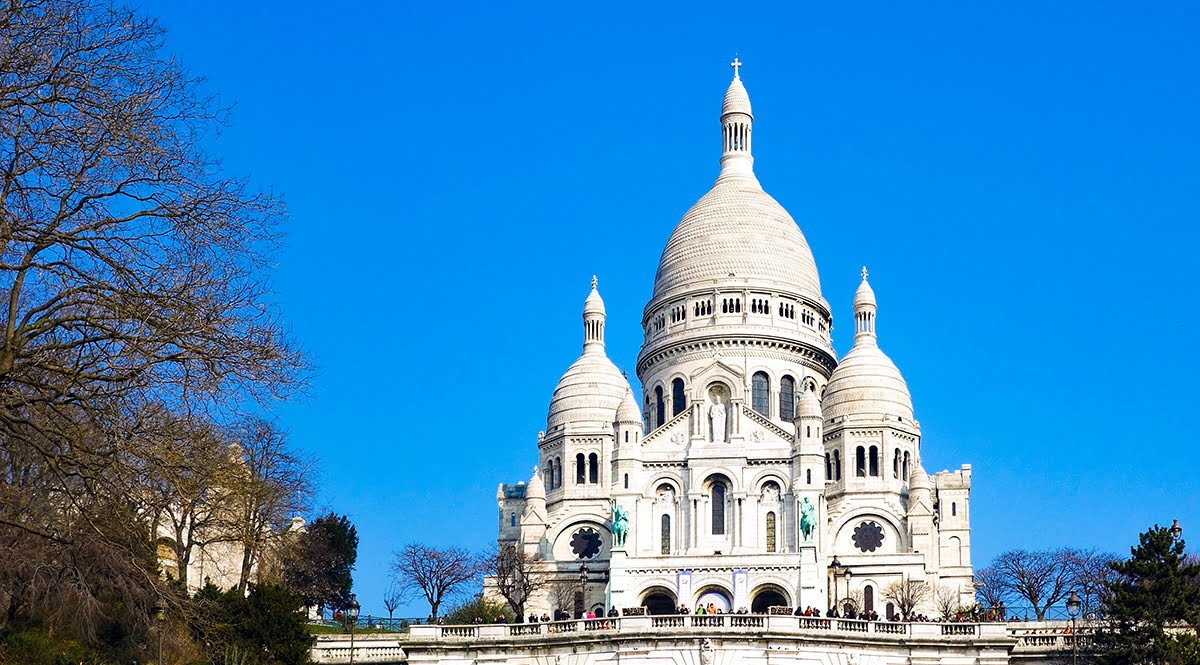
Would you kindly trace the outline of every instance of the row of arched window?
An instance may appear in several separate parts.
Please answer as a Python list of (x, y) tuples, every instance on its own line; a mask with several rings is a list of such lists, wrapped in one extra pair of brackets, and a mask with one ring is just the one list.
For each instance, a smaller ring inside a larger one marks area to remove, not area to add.
[(678, 305), (680, 306), (673, 307), (671, 311), (671, 322), (674, 323), (685, 321), (687, 314), (687, 310), (685, 305)]
[(723, 125), (723, 140), (725, 152), (734, 151), (749, 151), (749, 140), (751, 129), (748, 124), (738, 123), (731, 123)]
[(801, 315), (801, 319), (804, 324), (811, 326), (815, 323), (815, 317), (809, 310), (804, 310)]
[(825, 476), (826, 480), (841, 481), (841, 468), (840, 451), (835, 450), (830, 453), (826, 453), (826, 461), (825, 459), (826, 471)]
[(561, 458), (556, 457), (547, 461), (543, 473), (543, 481), (547, 491), (551, 491), (561, 486), (562, 482)]
[(586, 456), (582, 453), (576, 454), (576, 484), (598, 484), (599, 469), (598, 458), (596, 452)]
[[(653, 427), (659, 427), (669, 418), (683, 412), (686, 408), (685, 384), (682, 378), (676, 378), (671, 381), (670, 413), (668, 417), (668, 401), (663, 386), (656, 386), (653, 395)], [(765, 417), (770, 417), (771, 380), (766, 372), (759, 371), (752, 375), (751, 386), (751, 409)], [(797, 384), (795, 378), (790, 375), (785, 375), (780, 379), (779, 392), (779, 420), (790, 421), (794, 420), (797, 395)]]
[(707, 300), (694, 303), (693, 308), (694, 315), (698, 317), (712, 314), (713, 310), (712, 301)]
[[(719, 475), (710, 480), (708, 490), (711, 508), (711, 535), (725, 535), (727, 528), (726, 511), (727, 507), (728, 481)], [(772, 553), (777, 551), (777, 516), (774, 510), (767, 512), (765, 516), (765, 550)], [(671, 515), (663, 514), (660, 519), (660, 553), (670, 555), (672, 534), (671, 525)], [(763, 496), (773, 493), (776, 503), (779, 498), (780, 486), (773, 482), (768, 482), (763, 485)], [(662, 484), (657, 490), (659, 494), (673, 494), (674, 490), (669, 484)]]
[(778, 307), (778, 315), (783, 318), (795, 319), (795, 306), (781, 302)]
[[(879, 452), (877, 446), (870, 446), (869, 449), (862, 446), (857, 446), (855, 456), (855, 472), (857, 477), (879, 476)], [(894, 453), (893, 464), (893, 477), (897, 479), (909, 479), (910, 453), (897, 448)], [(841, 481), (841, 468), (840, 451), (834, 450), (830, 453), (826, 453), (826, 470), (825, 474), (826, 480)]]
[(740, 298), (726, 298), (722, 300), (722, 313), (740, 313), (742, 309)]
[(750, 301), (750, 312), (758, 314), (769, 314), (770, 312), (769, 301), (765, 299), (761, 299), (755, 298)]
[[(650, 332), (659, 332), (666, 327), (668, 320), (672, 325), (686, 321), (688, 308), (686, 304), (671, 307), (669, 314), (659, 313), (650, 322)], [(752, 298), (748, 304), (748, 313), (771, 315), (770, 298)], [(692, 302), (692, 315), (696, 318), (713, 315), (714, 305), (712, 299)], [(741, 297), (729, 297), (721, 299), (721, 313), (734, 314), (742, 312)], [(796, 320), (797, 310), (795, 305), (780, 301), (776, 313), (781, 318)], [(817, 322), (815, 314), (810, 310), (802, 309), (800, 315), (803, 323), (813, 327)], [(825, 325), (823, 321), (819, 325), (821, 331), (825, 332)]]

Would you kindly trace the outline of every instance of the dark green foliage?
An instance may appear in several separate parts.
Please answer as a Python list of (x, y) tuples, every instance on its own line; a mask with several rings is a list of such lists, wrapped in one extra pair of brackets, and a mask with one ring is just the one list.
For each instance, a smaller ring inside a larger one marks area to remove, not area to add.
[(210, 663), (223, 663), (231, 660), (248, 665), (304, 665), (310, 662), (310, 649), (314, 639), (306, 631), (306, 622), (299, 596), (282, 586), (271, 584), (250, 584), (248, 595), (244, 597), (235, 589), (223, 593), (211, 584), (195, 594), (196, 616), (192, 623), (194, 636)]
[(445, 616), (445, 624), (471, 624), (477, 618), (481, 618), (484, 623), (490, 623), (503, 614), (506, 615), (511, 614), (506, 605), (488, 600), (479, 595), (475, 599), (452, 608)]
[(346, 516), (339, 516), (331, 512), (310, 524), (306, 532), (299, 534), (291, 551), (285, 559), (284, 578), (286, 585), (300, 595), (305, 607), (326, 606), (337, 608), (344, 608), (349, 605), (352, 585), (352, 572), (356, 561), (358, 540), (355, 528)]
[(1200, 588), (1194, 581), (1200, 573), (1200, 566), (1188, 563), (1184, 556), (1184, 541), (1173, 537), (1168, 529), (1157, 526), (1140, 535), (1139, 545), (1131, 549), (1131, 559), (1110, 563), (1118, 579), (1108, 581), (1107, 624), (1096, 636), (1096, 643), (1102, 654), (1099, 659), (1100, 665), (1200, 665), (1200, 642), (1195, 634), (1200, 625)]

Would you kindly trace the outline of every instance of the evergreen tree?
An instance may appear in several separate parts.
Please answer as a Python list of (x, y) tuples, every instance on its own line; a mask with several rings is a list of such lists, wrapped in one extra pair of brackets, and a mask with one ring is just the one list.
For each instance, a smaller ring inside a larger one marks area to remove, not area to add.
[(287, 586), (300, 595), (306, 607), (325, 606), (343, 608), (349, 605), (352, 585), (352, 572), (356, 562), (358, 539), (355, 527), (346, 516), (340, 516), (332, 513), (319, 518), (309, 525), (306, 532), (299, 535), (291, 552), (285, 562), (284, 579)]
[(1140, 544), (1131, 549), (1131, 558), (1109, 564), (1118, 578), (1105, 583), (1110, 595), (1107, 604), (1107, 625), (1096, 634), (1096, 643), (1101, 653), (1099, 665), (1200, 665), (1200, 643), (1196, 632), (1200, 625), (1200, 588), (1194, 581), (1200, 574), (1200, 565), (1188, 562), (1184, 555), (1185, 542), (1173, 536), (1168, 529), (1156, 526), (1140, 535)]

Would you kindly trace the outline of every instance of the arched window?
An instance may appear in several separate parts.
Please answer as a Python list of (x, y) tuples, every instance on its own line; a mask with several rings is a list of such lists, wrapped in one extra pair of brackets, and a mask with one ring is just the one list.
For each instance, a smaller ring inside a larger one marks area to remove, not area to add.
[(545, 478), (544, 483), (547, 491), (553, 490), (554, 473), (553, 466), (553, 459), (547, 461), (544, 474)]
[(864, 610), (868, 612), (873, 611), (874, 605), (874, 588), (869, 584), (864, 587), (863, 595), (864, 605)]
[(795, 380), (790, 376), (785, 376), (781, 379), (780, 386), (780, 404), (779, 408), (780, 412), (780, 419), (786, 421), (793, 421), (795, 412)]
[(807, 468), (806, 473), (806, 484), (812, 485), (812, 470)]
[(624, 488), (627, 489), (629, 488), (629, 476), (628, 474), (624, 474)]
[(895, 451), (893, 469), (894, 478), (899, 478), (900, 470), (900, 464), (901, 454), (898, 448)]
[(826, 453), (825, 460), (825, 480), (833, 480), (832, 467), (832, 459), (830, 453)]
[(910, 458), (908, 452), (904, 452), (903, 456), (902, 469), (902, 476), (907, 483), (909, 476), (909, 464)]
[(726, 486), (722, 480), (717, 480), (712, 483), (711, 497), (712, 519), (712, 535), (725, 535), (725, 508)]
[(889, 621), (893, 620), (895, 613), (894, 604), (889, 602), (886, 606), (885, 616)]
[(859, 445), (856, 449), (856, 477), (865, 477), (866, 474), (865, 448)]
[(769, 377), (763, 372), (756, 372), (752, 378), (752, 409), (764, 417), (769, 417), (769, 396), (770, 392), (769, 381)]
[(956, 503), (952, 502), (952, 509), (951, 514), (952, 516), (956, 516)]
[(684, 387), (684, 383), (681, 378), (677, 378), (672, 381), (672, 416), (677, 415), (683, 412), (686, 406)]
[(516, 525), (516, 514), (511, 512), (510, 517), (510, 526), (515, 527)]
[(876, 446), (870, 446), (870, 476), (876, 477), (879, 475), (878, 450)]
[(586, 481), (586, 465), (585, 456), (580, 452), (576, 457), (576, 484), (584, 484)]
[(766, 516), (766, 551), (773, 554), (776, 550), (776, 516), (774, 512), (768, 512)]
[(589, 455), (588, 462), (588, 472), (589, 482), (593, 484), (598, 483), (598, 459), (597, 454), (593, 453)]
[(839, 481), (841, 480), (842, 473), (841, 470), (840, 451), (837, 450), (833, 451), (834, 471), (834, 480)]
[(671, 548), (671, 520), (669, 515), (663, 514), (661, 520), (661, 533), (660, 537), (661, 545), (661, 554), (670, 554)]
[(665, 421), (665, 405), (664, 401), (663, 390), (661, 386), (657, 386), (655, 389), (655, 410), (656, 417), (655, 426), (661, 426)]
[(561, 487), (562, 483), (562, 467), (561, 458), (556, 457), (554, 466), (555, 470), (555, 488)]

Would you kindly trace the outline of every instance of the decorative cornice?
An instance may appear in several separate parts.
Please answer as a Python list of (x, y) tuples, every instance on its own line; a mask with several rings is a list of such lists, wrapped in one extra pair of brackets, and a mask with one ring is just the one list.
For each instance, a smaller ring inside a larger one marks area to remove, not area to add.
[[(777, 349), (799, 357), (799, 363), (821, 374), (827, 378), (832, 372), (837, 363), (835, 357), (828, 351), (806, 342), (771, 335), (725, 334), (716, 332), (653, 348), (644, 349), (639, 356), (636, 366), (636, 374), (641, 378), (648, 369), (669, 358), (692, 352), (710, 353), (715, 350), (745, 349), (752, 347), (759, 349)], [(793, 356), (788, 360), (797, 360)]]

